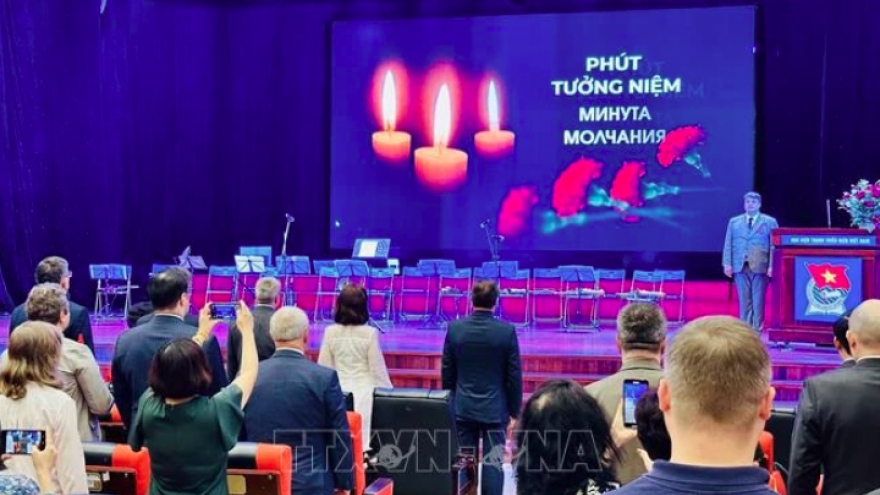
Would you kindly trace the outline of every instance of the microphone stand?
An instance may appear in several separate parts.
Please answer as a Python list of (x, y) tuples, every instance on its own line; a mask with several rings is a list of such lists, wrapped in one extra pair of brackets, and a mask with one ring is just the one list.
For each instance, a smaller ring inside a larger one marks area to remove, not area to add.
[[(283, 241), (280, 259), (280, 265), (278, 272), (279, 276), (283, 275), (288, 281), (290, 280), (286, 278), (292, 276), (292, 267), (289, 262), (289, 258), (286, 253), (288, 238), (291, 222), (289, 218), (286, 221), (286, 225), (283, 237)], [(291, 283), (284, 283), (284, 305), (290, 305), (294, 304), (294, 295), (290, 287)]]
[(491, 221), (487, 221), (483, 223), (482, 222), (481, 226), (485, 232), (487, 237), (491, 259), (492, 261), (497, 263), (500, 259), (498, 243), (499, 237), (497, 234), (493, 233), (493, 229), (491, 227)]

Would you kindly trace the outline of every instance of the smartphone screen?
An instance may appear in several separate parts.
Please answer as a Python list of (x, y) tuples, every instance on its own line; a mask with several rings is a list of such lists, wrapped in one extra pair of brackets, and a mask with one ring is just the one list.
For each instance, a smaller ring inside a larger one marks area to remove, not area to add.
[(636, 425), (635, 412), (636, 406), (639, 400), (650, 388), (648, 380), (639, 380), (625, 379), (623, 385), (623, 415), (624, 425), (628, 427), (633, 427)]
[(17, 455), (30, 455), (36, 450), (45, 448), (45, 430), (3, 430), (2, 435), (4, 451), (6, 454)]
[(211, 305), (211, 318), (214, 319), (231, 320), (236, 318), (236, 304), (219, 304), (215, 303)]

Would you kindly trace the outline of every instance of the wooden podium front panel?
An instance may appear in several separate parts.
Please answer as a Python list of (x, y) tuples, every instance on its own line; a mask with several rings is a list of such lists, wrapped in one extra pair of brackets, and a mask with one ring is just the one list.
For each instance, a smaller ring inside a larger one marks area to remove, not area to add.
[[(775, 296), (771, 325), (775, 331), (816, 332), (814, 336), (806, 335), (804, 339), (791, 338), (781, 340), (801, 340), (818, 343), (831, 343), (831, 322), (838, 317), (837, 312), (796, 314), (796, 306), (803, 306), (804, 302), (798, 303), (798, 299), (802, 297), (814, 302), (817, 297), (817, 279), (814, 275), (810, 286), (803, 284), (805, 270), (801, 270), (801, 285), (797, 284), (799, 266), (795, 262), (801, 259), (814, 267), (826, 266), (831, 269), (827, 282), (837, 280), (832, 272), (847, 273), (847, 266), (860, 269), (853, 272), (853, 278), (858, 279), (857, 287), (848, 285), (849, 279), (831, 289), (840, 289), (844, 295), (836, 297), (846, 309), (851, 309), (865, 299), (876, 298), (880, 289), (880, 275), (877, 262), (880, 255), (880, 240), (877, 235), (854, 229), (798, 229), (784, 228), (773, 230), (772, 240), (775, 250), (773, 263), (774, 275), (772, 283)], [(820, 278), (818, 284), (824, 284)], [(826, 321), (808, 321), (812, 319)], [(815, 292), (810, 294), (811, 287)]]

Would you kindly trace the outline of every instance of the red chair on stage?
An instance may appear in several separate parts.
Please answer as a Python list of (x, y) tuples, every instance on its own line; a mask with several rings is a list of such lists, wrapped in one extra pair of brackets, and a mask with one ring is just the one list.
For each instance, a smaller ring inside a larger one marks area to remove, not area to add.
[(116, 495), (144, 495), (148, 493), (151, 473), (149, 456), (146, 448), (134, 453), (128, 445), (108, 443), (87, 443), (83, 443), (89, 492)]
[(205, 298), (205, 302), (220, 303), (230, 303), (235, 301), (236, 285), (238, 274), (235, 266), (210, 266), (208, 272), (208, 277)]
[(241, 495), (291, 495), (292, 471), (293, 462), (291, 446), (256, 443), (240, 442), (230, 451), (227, 466), (227, 480), (230, 493)]

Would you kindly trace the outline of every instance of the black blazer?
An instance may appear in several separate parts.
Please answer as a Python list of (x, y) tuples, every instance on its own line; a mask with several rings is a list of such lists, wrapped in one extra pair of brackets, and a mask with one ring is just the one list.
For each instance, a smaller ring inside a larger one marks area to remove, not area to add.
[[(187, 313), (184, 317), (184, 322), (188, 325), (193, 327), (198, 328), (199, 322), (197, 316), (190, 313)], [(152, 321), (155, 316), (155, 313), (149, 313), (140, 317), (136, 322), (135, 327), (140, 326)]]
[[(78, 342), (82, 335), (82, 342), (91, 349), (94, 356), (95, 350), (89, 315), (86, 308), (74, 302), (69, 301), (70, 315), (70, 320), (68, 326), (63, 332), (65, 337)], [(25, 303), (16, 307), (11, 314), (10, 325), (10, 336), (13, 330), (26, 321), (27, 317)]]
[(880, 439), (880, 359), (863, 359), (853, 367), (835, 370), (812, 377), (805, 382), (796, 415), (792, 444), (788, 494), (793, 495), (815, 495), (820, 474), (824, 474), (822, 495), (861, 495), (880, 488), (880, 472), (877, 468), (876, 454)]
[(522, 373), (517, 335), (513, 325), (496, 319), (490, 311), (476, 310), (472, 316), (451, 323), (446, 337), (442, 361), (442, 384), (444, 389), (453, 391), (457, 420), (471, 421), (488, 424), (507, 424), (510, 418), (518, 415), (522, 400)]
[[(118, 337), (112, 362), (112, 378), (114, 398), (124, 424), (128, 428), (136, 414), (140, 397), (146, 391), (149, 372), (153, 358), (160, 347), (172, 340), (179, 338), (193, 338), (197, 329), (174, 316), (157, 315), (148, 322), (123, 333)], [(203, 345), (212, 373), (212, 383), (206, 395), (212, 396), (227, 384), (220, 347), (214, 336)]]
[(298, 352), (286, 349), (277, 351), (271, 358), (260, 363), (257, 381), (245, 409), (245, 422), (244, 437), (251, 442), (278, 443), (290, 445), (294, 453), (294, 467), (291, 492), (303, 494), (333, 495), (334, 489), (351, 490), (354, 486), (351, 438), (344, 398), (336, 371), (314, 363)]
[[(254, 333), (259, 360), (262, 361), (271, 357), (275, 351), (275, 345), (269, 333), (270, 320), (275, 311), (274, 306), (260, 305), (256, 305), (252, 310), (254, 322)], [(228, 372), (229, 382), (233, 381), (239, 372), (241, 364), (241, 352), (242, 338), (240, 330), (237, 329), (235, 322), (232, 322), (229, 327), (227, 338), (227, 350)]]

